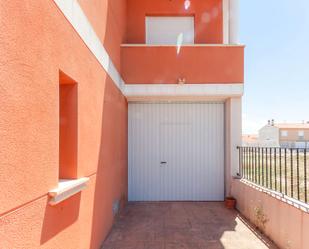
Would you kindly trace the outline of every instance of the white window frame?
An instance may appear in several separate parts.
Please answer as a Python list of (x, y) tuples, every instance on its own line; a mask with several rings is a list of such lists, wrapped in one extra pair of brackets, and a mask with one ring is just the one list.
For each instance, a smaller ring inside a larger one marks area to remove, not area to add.
[[(180, 46), (185, 44), (189, 45), (194, 44), (195, 36), (195, 27), (194, 22), (195, 16), (146, 16), (145, 21), (145, 30), (146, 44), (161, 45), (180, 45)], [(175, 28), (177, 32), (173, 32), (168, 29)], [(176, 25), (178, 21), (183, 25)]]
[(282, 130), (281, 133), (281, 137), (287, 137), (288, 135), (288, 131), (286, 130)]

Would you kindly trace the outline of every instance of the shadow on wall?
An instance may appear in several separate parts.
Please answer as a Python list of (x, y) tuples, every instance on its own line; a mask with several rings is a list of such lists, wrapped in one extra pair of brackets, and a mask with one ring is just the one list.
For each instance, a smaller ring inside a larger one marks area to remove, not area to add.
[(91, 243), (90, 248), (99, 248), (113, 224), (115, 214), (116, 215), (118, 208), (122, 208), (125, 204), (127, 199), (127, 103), (125, 99), (109, 77), (107, 77), (106, 82), (102, 118), (101, 142), (97, 168), (95, 192), (94, 198), (92, 224)]
[[(100, 83), (104, 85), (104, 94), (102, 98), (102, 111), (101, 138), (97, 168), (93, 208), (90, 248), (96, 249), (101, 247), (103, 241), (109, 232), (113, 224), (115, 215), (117, 214), (118, 210), (124, 207), (127, 200), (127, 119), (127, 111), (128, 105), (126, 99), (109, 76), (106, 76), (105, 81)], [(106, 25), (105, 34), (100, 38), (104, 46), (111, 57), (109, 68), (112, 62), (120, 72), (120, 46), (125, 40), (125, 20), (126, 0), (108, 0), (105, 7), (107, 8), (106, 16), (106, 20), (102, 20), (102, 24)]]
[(40, 241), (41, 245), (45, 243), (74, 223), (78, 220), (79, 214), (80, 205), (81, 193), (80, 193), (73, 196), (61, 203), (55, 206), (49, 205), (47, 200), (45, 211), (43, 224), (41, 234), (41, 239)]
[[(104, 85), (104, 95), (102, 92), (102, 113), (97, 113), (97, 115), (102, 117), (101, 134), (97, 134), (101, 137), (96, 173), (93, 178), (95, 181), (94, 199), (91, 225), (91, 238), (89, 238), (89, 248), (99, 248), (104, 240), (112, 225), (114, 220), (114, 213), (118, 208), (118, 202), (120, 207), (123, 206), (127, 198), (127, 103), (125, 98), (108, 76), (102, 78), (102, 82), (97, 83)], [(120, 70), (120, 44), (125, 40), (125, 16), (121, 17), (125, 12), (125, 8), (126, 0), (108, 0), (101, 3), (94, 4), (90, 4), (89, 1), (80, 0), (79, 2), (88, 16), (93, 26), (99, 28), (98, 35), (111, 57), (115, 66)], [(47, 203), (41, 238), (41, 244), (43, 244), (77, 221), (79, 216), (80, 200), (82, 193), (81, 193), (52, 208)], [(95, 24), (96, 20), (91, 20), (91, 17), (100, 16), (99, 25)], [(106, 12), (105, 21), (102, 17), (101, 12)], [(107, 29), (101, 29), (100, 25), (105, 25)], [(99, 10), (94, 7), (99, 5)], [(92, 73), (90, 68), (88, 73)]]
[[(90, 227), (91, 227), (91, 238), (89, 238), (89, 248), (99, 249), (107, 235), (114, 222), (114, 217), (118, 210), (125, 206), (127, 199), (127, 103), (126, 99), (108, 76), (102, 78), (102, 82), (97, 83), (104, 85), (104, 93), (101, 94), (102, 98), (102, 113), (97, 113), (97, 115), (102, 117), (101, 134), (96, 135), (101, 137), (97, 161), (96, 174), (92, 177), (95, 182), (93, 210)], [(81, 202), (82, 192), (55, 206), (50, 206), (47, 202), (45, 211), (44, 220), (41, 233), (41, 245), (49, 241), (74, 223), (78, 222)], [(115, 5), (114, 8), (118, 8), (127, 2), (125, 0), (108, 0), (102, 7), (107, 8), (106, 20), (99, 21), (106, 26), (105, 34), (100, 38), (104, 46), (114, 61), (113, 63), (120, 71), (120, 45), (124, 40), (124, 34), (114, 25), (120, 21), (115, 19), (117, 16), (112, 9), (111, 5)], [(86, 7), (90, 2), (84, 1)], [(89, 14), (84, 10), (85, 14)], [(89, 72), (91, 75), (91, 68)]]

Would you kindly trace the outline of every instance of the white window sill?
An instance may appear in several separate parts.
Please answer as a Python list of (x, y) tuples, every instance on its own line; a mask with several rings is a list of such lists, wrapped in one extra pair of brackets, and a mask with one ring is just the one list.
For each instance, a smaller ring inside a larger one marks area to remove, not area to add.
[[(245, 45), (241, 44), (182, 44), (181, 47), (245, 47)], [(121, 44), (121, 47), (177, 47), (177, 44)]]
[(86, 185), (89, 180), (90, 179), (86, 177), (74, 180), (68, 179), (60, 179), (59, 182), (58, 187), (50, 191), (49, 190), (49, 195), (51, 198), (49, 202), (50, 205), (56, 205), (61, 202), (80, 192), (87, 187), (86, 186)]

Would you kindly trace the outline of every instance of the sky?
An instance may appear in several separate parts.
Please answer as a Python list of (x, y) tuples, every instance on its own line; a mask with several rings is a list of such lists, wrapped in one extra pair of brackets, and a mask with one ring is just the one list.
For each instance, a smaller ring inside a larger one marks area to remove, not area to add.
[(246, 45), (245, 52), (245, 92), (243, 100), (243, 134), (257, 134), (259, 129), (266, 124), (268, 119), (273, 119), (277, 122), (296, 122), (309, 121), (309, 0), (240, 0), (240, 19), (239, 42)]

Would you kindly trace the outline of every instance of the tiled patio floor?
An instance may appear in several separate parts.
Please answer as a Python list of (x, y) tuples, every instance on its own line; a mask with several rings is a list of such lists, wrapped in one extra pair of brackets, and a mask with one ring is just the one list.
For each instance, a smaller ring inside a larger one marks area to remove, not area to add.
[(258, 233), (235, 211), (226, 209), (223, 203), (218, 203), (208, 202), (204, 203), (184, 202), (170, 202), (165, 203), (129, 203), (125, 210), (119, 216), (112, 230), (103, 245), (102, 249), (224, 249), (254, 249), (277, 248), (271, 244), (269, 240)]

